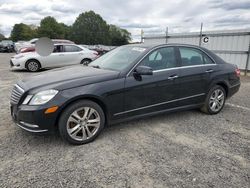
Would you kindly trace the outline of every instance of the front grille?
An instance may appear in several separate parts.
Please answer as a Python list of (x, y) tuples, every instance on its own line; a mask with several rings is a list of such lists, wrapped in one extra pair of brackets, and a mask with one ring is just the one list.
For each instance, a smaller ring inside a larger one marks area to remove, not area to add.
[(24, 92), (24, 91), (20, 86), (16, 85), (14, 85), (14, 87), (12, 91), (11, 96), (10, 102), (13, 104), (18, 104), (19, 101)]
[(11, 59), (10, 61), (10, 66), (13, 67), (14, 65)]

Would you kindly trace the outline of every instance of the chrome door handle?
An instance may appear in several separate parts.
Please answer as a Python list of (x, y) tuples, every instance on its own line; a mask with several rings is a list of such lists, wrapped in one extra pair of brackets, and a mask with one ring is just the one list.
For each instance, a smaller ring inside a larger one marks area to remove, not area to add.
[(59, 54), (59, 56), (64, 56), (64, 54)]
[(172, 75), (174, 76), (169, 76), (168, 79), (171, 80), (178, 78), (178, 76), (176, 75)]
[(215, 70), (210, 69), (205, 71), (207, 73), (215, 72), (213, 71)]

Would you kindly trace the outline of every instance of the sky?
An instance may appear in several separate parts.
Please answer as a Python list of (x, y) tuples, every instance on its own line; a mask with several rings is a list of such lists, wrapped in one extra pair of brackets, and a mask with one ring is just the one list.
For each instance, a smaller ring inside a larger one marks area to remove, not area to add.
[(141, 28), (144, 32), (144, 35), (159, 34), (163, 34), (168, 26), (168, 32), (182, 32), (199, 31), (201, 22), (203, 22), (203, 30), (206, 31), (213, 30), (236, 29), (241, 29), (250, 28), (250, 0), (40, 0), (0, 0), (0, 33), (2, 33), (8, 37), (15, 23), (22, 23), (39, 25), (41, 19), (47, 16), (52, 16), (56, 18), (58, 22), (62, 22), (68, 25), (72, 24), (80, 13), (87, 11), (92, 10), (101, 15), (106, 20), (108, 24), (114, 24), (131, 32), (134, 41), (138, 41), (140, 38)]

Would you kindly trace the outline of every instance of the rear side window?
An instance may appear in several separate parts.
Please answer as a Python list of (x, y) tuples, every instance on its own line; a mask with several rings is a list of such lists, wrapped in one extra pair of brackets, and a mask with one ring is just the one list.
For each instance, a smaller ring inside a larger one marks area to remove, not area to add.
[(70, 45), (65, 45), (64, 47), (64, 51), (67, 52), (77, 52), (82, 50), (82, 49), (76, 46)]
[(159, 70), (167, 69), (170, 68), (177, 67), (177, 62), (175, 56), (174, 48), (172, 47), (164, 47), (159, 49), (158, 49), (154, 51), (144, 58), (140, 65), (151, 67), (154, 71)]
[(184, 47), (180, 47), (179, 49), (182, 63), (182, 66), (190, 66), (206, 64), (214, 64), (212, 60), (204, 53), (197, 49)]
[(214, 64), (214, 62), (210, 59), (212, 58), (209, 58), (205, 53), (203, 57), (204, 63), (205, 64)]

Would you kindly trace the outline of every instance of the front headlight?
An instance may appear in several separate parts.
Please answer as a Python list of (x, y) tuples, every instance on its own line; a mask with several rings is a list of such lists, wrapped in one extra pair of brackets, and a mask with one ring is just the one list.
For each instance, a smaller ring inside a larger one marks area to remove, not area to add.
[[(26, 98), (29, 98), (26, 100), (25, 98), (24, 102), (28, 103), (29, 102), (26, 102), (30, 100), (29, 105), (41, 105), (46, 103), (52, 99), (58, 92), (57, 90), (51, 89), (49, 90), (47, 90), (39, 92), (32, 97), (32, 99), (29, 94)], [(31, 98), (31, 100), (29, 99)]]

